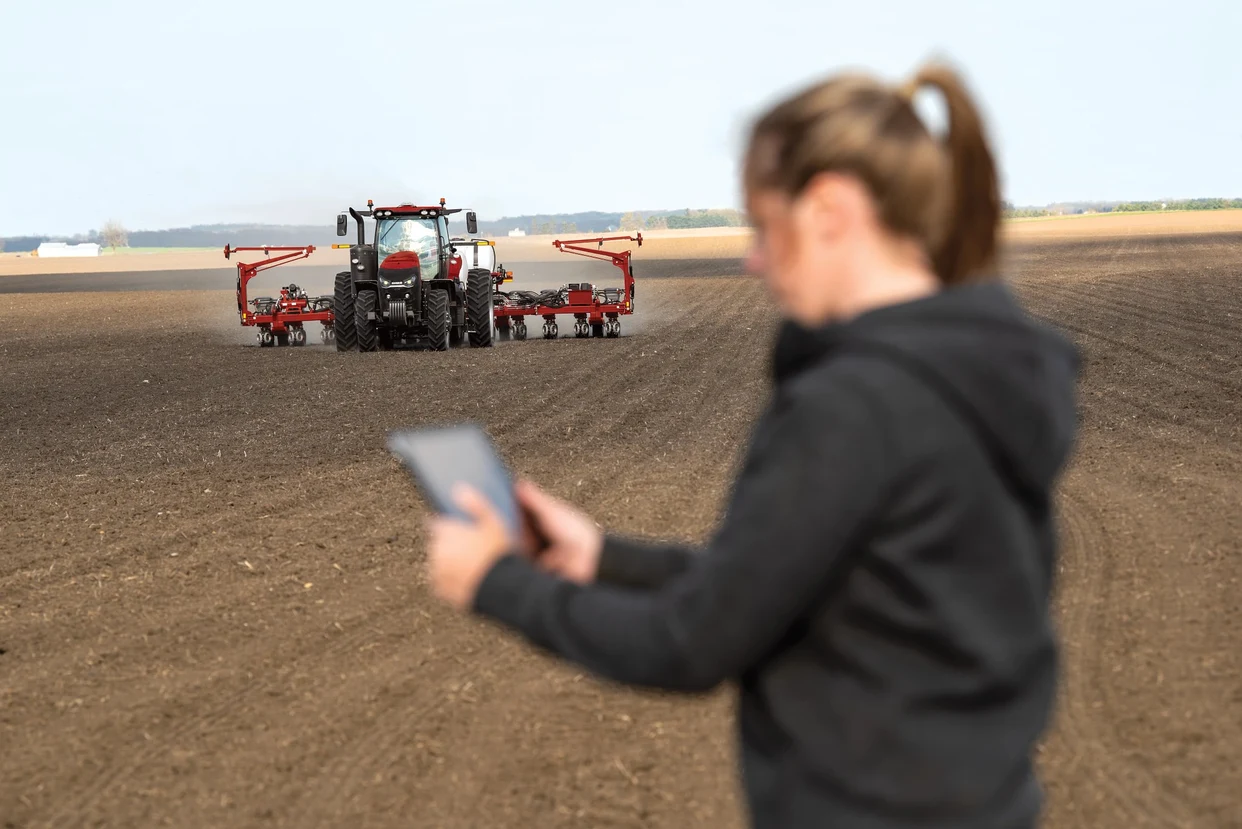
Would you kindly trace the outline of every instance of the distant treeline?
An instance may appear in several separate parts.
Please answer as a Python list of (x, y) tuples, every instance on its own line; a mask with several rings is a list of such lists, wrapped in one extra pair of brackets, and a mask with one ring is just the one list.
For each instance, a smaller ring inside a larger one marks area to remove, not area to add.
[[(482, 236), (500, 237), (515, 229), (531, 234), (592, 234), (672, 227), (714, 227), (739, 225), (743, 222), (737, 211), (684, 209), (634, 212), (606, 212), (592, 211), (575, 213), (526, 215), (489, 220), (480, 217), (479, 232)], [(329, 245), (337, 241), (334, 222), (322, 226), (235, 224), (198, 225), (172, 229), (131, 231), (128, 235), (129, 247), (162, 248), (245, 246)], [(35, 250), (43, 242), (104, 243), (98, 231), (92, 230), (87, 233), (70, 236), (31, 236), (0, 238), (0, 250), (19, 252)], [(464, 215), (456, 214), (449, 220), (452, 235), (466, 235)], [(356, 238), (356, 231), (351, 221), (347, 241)]]
[(1026, 218), (1065, 215), (1078, 215), (1090, 213), (1154, 212), (1165, 211), (1242, 209), (1242, 199), (1212, 198), (1114, 202), (1088, 202), (1060, 203), (1039, 207), (1017, 207), (1008, 202), (1003, 202), (1003, 215), (1007, 218)]
[(622, 213), (589, 212), (585, 213), (515, 216), (492, 221), (479, 220), (480, 233), (502, 236), (512, 230), (520, 230), (532, 235), (540, 234), (628, 232), (647, 229), (727, 227), (744, 225), (741, 214), (735, 210), (698, 210), (688, 208), (680, 210), (635, 211)]
[[(325, 226), (265, 225), (205, 225), (153, 231), (133, 231), (128, 234), (129, 247), (179, 248), (186, 247), (223, 247), (227, 244), (234, 246), (285, 246), (306, 245), (327, 246), (337, 241), (334, 224)], [(35, 236), (13, 237), (0, 240), (0, 250), (15, 252), (34, 251), (44, 242), (94, 243), (105, 244), (98, 231), (93, 230), (87, 233), (70, 236)]]
[(1125, 202), (1120, 203), (1114, 208), (1114, 212), (1142, 212), (1166, 210), (1203, 210), (1242, 209), (1242, 199), (1205, 198), (1199, 199), (1164, 201), (1147, 201)]
[[(479, 221), (480, 236), (502, 237), (515, 228), (530, 234), (594, 234), (643, 230), (730, 227), (747, 226), (745, 216), (736, 209), (687, 209), (669, 210), (526, 215)], [(159, 230), (132, 231), (127, 235), (130, 247), (163, 248), (245, 246), (286, 246), (311, 244), (325, 247), (337, 241), (334, 224), (322, 225), (214, 224)], [(1091, 213), (1242, 209), (1242, 199), (1214, 198), (1153, 201), (1059, 203), (1040, 207), (1019, 207), (1003, 201), (1003, 214), (1007, 219)], [(42, 242), (105, 243), (98, 230), (72, 236), (27, 236), (0, 238), (0, 251), (19, 252), (34, 251)], [(449, 223), (453, 235), (465, 235), (464, 217), (457, 213)], [(354, 240), (356, 231), (351, 224), (347, 240)]]

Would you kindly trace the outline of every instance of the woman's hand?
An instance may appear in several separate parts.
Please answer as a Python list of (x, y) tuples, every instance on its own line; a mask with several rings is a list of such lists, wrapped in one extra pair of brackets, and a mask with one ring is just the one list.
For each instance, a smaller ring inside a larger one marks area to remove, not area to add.
[(530, 482), (523, 480), (516, 485), (516, 495), (535, 536), (540, 538), (544, 546), (534, 550), (534, 561), (536, 566), (574, 582), (584, 584), (593, 581), (597, 572), (603, 544), (603, 532), (593, 520), (566, 503), (547, 494)]
[(514, 544), (501, 517), (488, 500), (472, 488), (461, 486), (455, 492), (455, 501), (472, 519), (467, 521), (441, 516), (434, 517), (429, 523), (428, 569), (434, 594), (459, 610), (469, 610), (481, 583), (494, 564), (514, 548)]
[(547, 494), (528, 481), (519, 481), (515, 492), (526, 518), (521, 544), (510, 538), (501, 516), (483, 496), (469, 487), (458, 487), (454, 499), (471, 520), (465, 521), (438, 515), (429, 522), (428, 568), (433, 593), (458, 610), (470, 610), (481, 583), (494, 564), (508, 553), (519, 552), (533, 559), (535, 565), (570, 581), (587, 584), (595, 578), (603, 545), (603, 531), (587, 516), (566, 503)]

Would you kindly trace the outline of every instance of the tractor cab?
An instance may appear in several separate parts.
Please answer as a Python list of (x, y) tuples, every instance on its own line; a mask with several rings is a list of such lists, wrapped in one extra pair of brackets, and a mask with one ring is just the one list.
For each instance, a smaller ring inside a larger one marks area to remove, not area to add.
[[(342, 213), (337, 216), (337, 236), (345, 236), (348, 231), (348, 220), (351, 215), (357, 223), (357, 246), (345, 245), (338, 246), (357, 248), (351, 260), (355, 271), (361, 271), (366, 278), (369, 265), (372, 273), (378, 273), (384, 266), (385, 260), (394, 253), (409, 253), (417, 256), (422, 279), (429, 280), (457, 277), (460, 266), (452, 249), (448, 226), (448, 216), (461, 210), (445, 208), (445, 200), (441, 199), (439, 205), (421, 206), (407, 203), (392, 207), (375, 207), (369, 199), (366, 211), (349, 210), (349, 214)], [(369, 246), (365, 238), (364, 218), (372, 218), (374, 222), (373, 241)], [(477, 220), (474, 212), (467, 212), (467, 226), (470, 233), (477, 232)]]
[(442, 269), (442, 259), (446, 259), (449, 249), (447, 242), (447, 220), (443, 217), (424, 217), (404, 215), (378, 218), (375, 225), (375, 243), (378, 267), (382, 271), (388, 258), (395, 253), (414, 253), (424, 279), (437, 279)]

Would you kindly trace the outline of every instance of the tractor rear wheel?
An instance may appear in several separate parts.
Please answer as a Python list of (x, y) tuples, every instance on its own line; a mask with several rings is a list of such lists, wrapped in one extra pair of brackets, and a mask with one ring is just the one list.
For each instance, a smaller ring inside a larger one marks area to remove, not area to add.
[(358, 350), (362, 352), (373, 352), (378, 350), (379, 341), (378, 320), (371, 317), (377, 312), (377, 294), (370, 290), (360, 290), (355, 300), (355, 329), (357, 338)]
[(353, 295), (352, 276), (349, 271), (336, 274), (334, 285), (333, 308), (333, 335), (337, 351), (345, 352), (357, 350), (357, 336), (355, 326), (355, 304)]
[(494, 327), (493, 279), (491, 272), (486, 269), (477, 268), (468, 270), (467, 305), (468, 327), (474, 329), (469, 332), (470, 345), (474, 347), (489, 347), (493, 345)]
[(450, 320), (449, 307), (449, 296), (447, 291), (440, 289), (432, 289), (427, 292), (424, 310), (429, 344), (432, 349), (438, 351), (447, 351), (449, 347)]

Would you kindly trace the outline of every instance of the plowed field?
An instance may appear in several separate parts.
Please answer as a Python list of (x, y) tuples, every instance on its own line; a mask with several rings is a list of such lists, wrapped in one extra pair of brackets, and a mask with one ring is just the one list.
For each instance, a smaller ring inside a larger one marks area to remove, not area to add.
[[(467, 418), (484, 421), (511, 464), (621, 531), (699, 539), (711, 529), (767, 385), (768, 346), (775, 321), (756, 282), (737, 276), (641, 279), (636, 314), (619, 340), (538, 340), (444, 353), (339, 354), (323, 346), (261, 350), (237, 324), (231, 291), (149, 290), (0, 295), (0, 741), (0, 826), (739, 827), (728, 691), (691, 699), (619, 689), (547, 660), (484, 623), (456, 617), (431, 601), (421, 567), (423, 510), (382, 440), (390, 427)], [(1041, 753), (1050, 827), (1242, 826), (1242, 350), (1242, 233), (1017, 241), (1010, 252), (1013, 280), (1032, 310), (1065, 329), (1084, 349), (1083, 435), (1061, 497), (1065, 531), (1057, 600), (1066, 671), (1056, 726)], [(686, 273), (711, 273), (704, 261), (686, 261)]]

